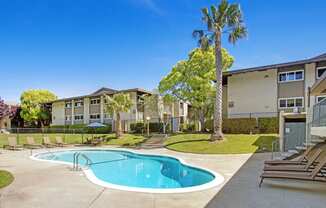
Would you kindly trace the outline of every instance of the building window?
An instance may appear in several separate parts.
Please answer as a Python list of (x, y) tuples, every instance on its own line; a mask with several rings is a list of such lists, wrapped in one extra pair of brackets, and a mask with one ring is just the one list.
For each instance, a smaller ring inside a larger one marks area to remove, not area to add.
[(91, 120), (100, 119), (100, 114), (91, 114), (90, 117)]
[(113, 117), (112, 114), (108, 113), (105, 113), (104, 116), (105, 119), (111, 119)]
[(90, 104), (92, 105), (96, 105), (100, 104), (100, 98), (95, 98), (97, 99), (91, 99)]
[(75, 115), (74, 117), (74, 121), (75, 119), (76, 121), (79, 120), (83, 120), (83, 115)]
[(66, 102), (65, 104), (65, 108), (71, 108), (72, 107), (72, 103), (70, 102)]
[(299, 81), (304, 80), (304, 70), (298, 70), (300, 71), (295, 71), (283, 72), (279, 73), (279, 82), (284, 82)]
[(74, 106), (77, 107), (82, 107), (83, 105), (83, 101), (75, 101)]
[(65, 121), (71, 121), (71, 116), (69, 115), (67, 116), (65, 116)]
[(326, 99), (326, 95), (322, 95), (324, 96), (317, 96), (317, 103), (321, 102), (322, 100)]
[(303, 102), (303, 97), (298, 97), (296, 98), (280, 98), (279, 101), (279, 108), (290, 108), (303, 107), (304, 103)]
[(317, 67), (317, 79), (320, 79), (322, 76), (326, 71), (326, 66), (324, 67)]

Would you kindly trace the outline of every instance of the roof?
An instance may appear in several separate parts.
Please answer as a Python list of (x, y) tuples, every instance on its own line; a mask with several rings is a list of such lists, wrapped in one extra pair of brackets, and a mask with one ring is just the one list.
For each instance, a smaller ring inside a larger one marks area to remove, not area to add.
[(122, 90), (117, 90), (109, 88), (103, 87), (90, 94), (86, 95), (72, 97), (64, 98), (52, 101), (51, 103), (55, 102), (71, 100), (73, 99), (76, 100), (81, 99), (87, 97), (94, 97), (104, 95), (109, 95), (118, 93), (129, 92), (139, 92), (148, 94), (152, 94), (152, 92), (139, 88), (134, 88)]
[(315, 62), (322, 61), (326, 61), (326, 53), (324, 53), (317, 56), (311, 58), (295, 61), (277, 64), (268, 65), (256, 67), (248, 68), (241, 69), (224, 72), (223, 75), (226, 76), (235, 74), (251, 72), (256, 71), (263, 71), (272, 69), (276, 69), (282, 67), (287, 67), (295, 65), (305, 64)]

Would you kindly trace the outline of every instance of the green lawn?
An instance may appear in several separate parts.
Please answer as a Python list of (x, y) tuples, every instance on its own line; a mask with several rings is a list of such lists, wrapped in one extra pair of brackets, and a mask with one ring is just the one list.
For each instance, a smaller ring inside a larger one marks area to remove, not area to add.
[(14, 176), (9, 172), (8, 171), (0, 170), (0, 189), (5, 187), (12, 183), (13, 179), (14, 181)]
[(180, 134), (173, 136), (169, 137), (165, 143), (166, 148), (177, 151), (184, 152), (192, 153), (209, 154), (232, 154), (251, 153), (258, 152), (271, 151), (272, 147), (272, 142), (278, 139), (277, 135), (273, 134), (261, 134), (253, 135), (235, 134), (225, 135), (226, 139), (220, 142), (210, 142), (209, 140), (210, 134)]
[[(95, 135), (89, 134), (58, 134), (54, 133), (48, 134), (44, 134), (44, 135), (40, 133), (30, 134), (25, 133), (23, 134), (19, 134), (18, 137), (18, 143), (21, 144), (25, 144), (26, 142), (26, 137), (30, 136), (34, 138), (35, 142), (41, 144), (43, 136), (49, 136), (52, 142), (55, 142), (55, 137), (58, 136), (62, 136), (62, 137), (66, 143), (73, 144), (80, 144), (87, 139), (91, 139), (93, 137), (104, 136), (108, 139), (107, 140), (106, 144), (113, 145), (129, 146), (133, 146), (145, 140), (145, 138), (141, 136), (136, 135), (124, 134), (121, 138), (117, 139), (116, 140), (115, 134), (93, 134)], [(8, 135), (4, 134), (0, 134), (0, 148), (9, 143), (8, 142), (7, 137), (12, 136), (17, 136), (16, 134), (12, 134)]]

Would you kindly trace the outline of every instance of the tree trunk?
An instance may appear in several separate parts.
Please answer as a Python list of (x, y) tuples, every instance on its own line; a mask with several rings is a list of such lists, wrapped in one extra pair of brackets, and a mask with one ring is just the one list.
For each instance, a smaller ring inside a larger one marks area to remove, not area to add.
[(116, 116), (117, 116), (116, 121), (116, 137), (119, 138), (121, 137), (121, 122), (120, 113), (118, 112)]
[(201, 132), (205, 132), (206, 128), (205, 130), (205, 118), (204, 111), (201, 107), (199, 110), (199, 118), (201, 129), (200, 128)]
[(223, 91), (222, 84), (223, 79), (222, 70), (222, 63), (221, 34), (218, 30), (216, 33), (215, 48), (216, 68), (216, 96), (214, 108), (214, 126), (213, 133), (211, 136), (211, 140), (213, 141), (218, 140), (222, 140), (224, 136), (223, 137), (222, 128), (222, 95)]

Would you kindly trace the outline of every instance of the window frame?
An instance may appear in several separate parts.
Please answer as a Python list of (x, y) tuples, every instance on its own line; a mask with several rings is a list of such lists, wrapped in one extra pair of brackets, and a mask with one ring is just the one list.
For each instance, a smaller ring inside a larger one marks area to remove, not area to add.
[[(101, 116), (98, 112), (97, 114), (91, 114), (89, 115), (89, 119), (92, 120), (98, 120), (102, 117)], [(97, 118), (92, 118), (90, 117), (95, 115), (96, 117)], [(98, 116), (98, 119), (97, 117)]]
[[(71, 109), (72, 107), (72, 102), (65, 102), (65, 108), (67, 109)], [(67, 104), (70, 104), (69, 108), (68, 106), (67, 108)]]
[[(278, 75), (277, 80), (278, 78), (278, 83), (285, 83), (290, 82), (303, 81), (305, 78), (305, 71), (304, 69), (300, 69), (300, 70), (289, 71), (283, 72), (279, 72)], [(302, 78), (300, 79), (296, 79), (296, 73), (298, 72), (302, 72)], [(294, 73), (294, 80), (289, 80), (288, 78), (289, 74), (292, 74), (290, 73)], [(286, 81), (285, 79), (285, 81), (281, 81), (280, 79), (280, 75), (282, 75), (285, 74)]]
[[(326, 74), (326, 66), (322, 66), (324, 67), (317, 67), (316, 70), (316, 75), (317, 79), (320, 79), (323, 75), (325, 72)], [(325, 69), (325, 71), (321, 76), (318, 75), (318, 71), (322, 69)]]
[[(316, 103), (320, 103), (321, 102), (325, 99), (326, 99), (326, 95), (319, 95), (321, 96), (316, 96)], [(324, 98), (319, 101), (317, 100), (320, 98)]]
[[(74, 117), (74, 121), (79, 121), (84, 120), (84, 115), (82, 114), (75, 114)], [(76, 116), (79, 116), (81, 118), (77, 119), (76, 119)], [(81, 117), (81, 116), (82, 116), (83, 117)]]
[[(72, 121), (72, 116), (70, 115), (66, 115), (65, 117), (65, 121)], [(67, 119), (68, 118), (70, 119)]]
[[(90, 101), (90, 105), (100, 105), (101, 101), (101, 99), (99, 98), (92, 98)], [(97, 101), (94, 103), (92, 103), (92, 101)]]
[[(82, 100), (78, 100), (74, 102), (74, 106), (75, 108), (79, 108), (84, 106), (84, 101)], [(81, 103), (80, 104), (80, 105), (77, 104)]]
[[(281, 109), (289, 109), (300, 108), (304, 108), (305, 103), (304, 102), (304, 97), (290, 97), (286, 98), (278, 98), (278, 108)], [(288, 100), (294, 100), (294, 106), (292, 107), (288, 107)], [(281, 107), (280, 104), (281, 100), (285, 100), (286, 104), (286, 107)], [(297, 101), (295, 100), (300, 99), (302, 100), (302, 106), (297, 106)]]

